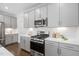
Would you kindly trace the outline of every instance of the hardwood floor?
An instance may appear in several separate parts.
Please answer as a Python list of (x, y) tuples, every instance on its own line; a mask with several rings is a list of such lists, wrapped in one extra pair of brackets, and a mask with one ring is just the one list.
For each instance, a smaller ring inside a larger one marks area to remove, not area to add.
[(17, 44), (12, 44), (5, 47), (7, 49), (16, 56), (30, 56), (30, 53), (24, 50), (19, 48), (19, 44), (15, 43)]

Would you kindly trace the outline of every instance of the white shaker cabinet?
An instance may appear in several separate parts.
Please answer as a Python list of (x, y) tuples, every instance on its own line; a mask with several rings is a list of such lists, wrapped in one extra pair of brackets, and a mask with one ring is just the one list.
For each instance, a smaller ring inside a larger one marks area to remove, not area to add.
[(20, 48), (21, 48), (29, 52), (30, 52), (30, 37), (21, 36), (20, 39)]
[(60, 43), (60, 55), (63, 56), (79, 56), (79, 45), (70, 44), (64, 43)]
[(50, 40), (45, 40), (45, 55), (48, 56), (79, 56), (79, 45), (76, 45), (67, 43), (63, 43), (52, 41), (49, 39)]
[(10, 16), (4, 16), (5, 28), (10, 28), (11, 27), (11, 23)]
[(10, 17), (11, 23), (11, 28), (17, 29), (15, 28), (17, 28), (17, 18), (15, 17)]
[(71, 50), (72, 49), (61, 48), (61, 56), (79, 56), (79, 52)]
[(58, 43), (51, 41), (46, 40), (45, 43), (45, 56), (58, 56)]
[(18, 34), (13, 34), (13, 41), (11, 42), (16, 43), (18, 42)]
[(48, 14), (47, 9), (47, 5), (43, 6), (40, 8), (40, 10), (41, 18), (46, 19), (47, 17), (47, 12)]
[(20, 40), (20, 48), (24, 49), (25, 45), (24, 46), (25, 42), (24, 44), (24, 39), (21, 35)]
[(30, 37), (26, 37), (25, 44), (25, 49), (26, 51), (30, 52)]
[(9, 34), (5, 35), (5, 43), (6, 45), (14, 43), (17, 43), (18, 41), (18, 34)]
[(34, 10), (33, 10), (28, 13), (29, 21), (29, 27), (32, 27), (33, 29), (34, 25), (34, 19), (35, 13), (34, 15)]
[(48, 27), (58, 27), (59, 25), (59, 4), (57, 3), (52, 3), (54, 4), (49, 4), (48, 7)]
[(13, 38), (12, 35), (5, 35), (5, 43), (6, 45), (11, 44), (13, 39), (11, 38)]
[(78, 20), (78, 3), (61, 3), (60, 6), (60, 26), (78, 26), (79, 21)]
[(36, 8), (38, 9), (35, 9), (35, 20), (39, 20), (41, 17), (41, 13), (40, 8)]

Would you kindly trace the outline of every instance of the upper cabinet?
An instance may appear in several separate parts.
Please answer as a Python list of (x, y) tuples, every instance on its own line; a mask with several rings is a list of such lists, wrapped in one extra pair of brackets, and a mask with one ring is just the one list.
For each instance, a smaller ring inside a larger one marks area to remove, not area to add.
[(43, 5), (38, 7), (26, 13), (25, 14), (24, 19), (25, 17), (24, 21), (24, 25), (25, 29), (27, 27), (34, 27), (34, 20), (47, 19), (48, 19), (48, 23), (47, 21), (48, 25), (47, 27), (52, 27), (50, 28), (57, 27), (62, 27), (67, 26), (65, 27), (78, 26), (79, 25), (78, 14), (79, 13), (78, 10), (79, 6), (78, 8), (78, 3), (51, 3), (53, 4)]
[(63, 26), (78, 26), (78, 21), (79, 23), (78, 18), (78, 3), (61, 3), (60, 6), (60, 25)]
[(41, 18), (41, 13), (40, 8), (36, 8), (38, 9), (35, 9), (35, 20), (39, 20), (37, 19)]
[(34, 10), (33, 10), (28, 13), (29, 15), (29, 27), (33, 28), (34, 26), (34, 18), (35, 14), (34, 16)]
[(11, 23), (10, 16), (4, 16), (5, 28), (10, 28), (11, 27)]
[(79, 25), (78, 22), (79, 24), (78, 17), (78, 4), (76, 3), (55, 3), (48, 5), (48, 27), (52, 27), (63, 26), (61, 27), (65, 26), (67, 27), (70, 26), (78, 26)]
[(31, 11), (24, 14), (24, 28), (34, 27), (34, 19), (35, 13), (34, 15), (34, 10)]
[(15, 17), (10, 17), (11, 23), (11, 28), (15, 28), (13, 29), (17, 28), (17, 18)]
[(41, 18), (46, 19), (47, 17), (47, 6), (44, 6), (40, 8), (40, 12)]
[(48, 7), (48, 27), (55, 27), (59, 26), (59, 4), (57, 3), (52, 3), (54, 4), (49, 4)]
[(45, 5), (40, 7), (39, 7), (32, 10), (24, 14), (24, 28), (33, 27), (35, 27), (34, 22), (34, 20), (45, 19), (47, 18), (47, 6)]
[(15, 28), (13, 29), (17, 28), (17, 18), (13, 16), (1, 15), (0, 16), (0, 22), (4, 22), (5, 24), (5, 28)]

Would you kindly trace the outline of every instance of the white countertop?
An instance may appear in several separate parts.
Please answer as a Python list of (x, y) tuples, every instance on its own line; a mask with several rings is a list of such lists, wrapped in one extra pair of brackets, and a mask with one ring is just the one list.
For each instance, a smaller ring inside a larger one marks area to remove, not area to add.
[(0, 56), (15, 56), (13, 54), (6, 49), (0, 45)]
[(79, 40), (78, 42), (79, 39), (74, 39), (76, 38), (66, 40), (59, 38), (55, 38), (49, 37), (44, 40), (46, 40), (58, 42), (62, 43), (66, 43), (70, 44), (79, 45)]

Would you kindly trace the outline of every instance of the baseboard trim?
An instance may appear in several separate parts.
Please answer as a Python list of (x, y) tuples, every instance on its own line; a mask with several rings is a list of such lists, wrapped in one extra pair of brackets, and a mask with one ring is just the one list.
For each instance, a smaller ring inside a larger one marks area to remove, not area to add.
[(5, 47), (8, 46), (15, 44), (19, 44), (20, 43), (17, 42), (13, 43), (5, 45)]

